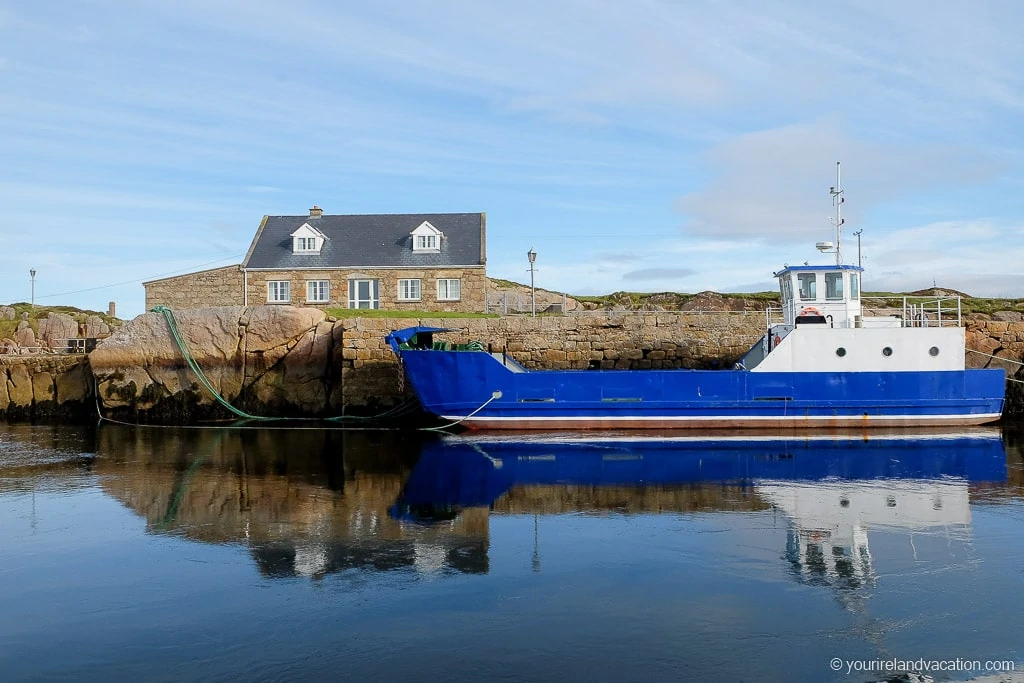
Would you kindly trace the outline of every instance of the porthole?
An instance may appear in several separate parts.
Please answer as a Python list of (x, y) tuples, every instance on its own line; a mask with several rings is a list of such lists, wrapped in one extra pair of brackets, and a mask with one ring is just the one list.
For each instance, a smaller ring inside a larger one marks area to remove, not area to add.
[(887, 346), (882, 349), (882, 355), (887, 357), (892, 356), (893, 352), (892, 348)]
[(836, 350), (836, 355), (840, 357), (844, 357), (846, 354), (846, 349), (843, 347), (838, 347)]
[(934, 346), (929, 349), (929, 354), (934, 357), (938, 355), (939, 355), (939, 348), (935, 346)]

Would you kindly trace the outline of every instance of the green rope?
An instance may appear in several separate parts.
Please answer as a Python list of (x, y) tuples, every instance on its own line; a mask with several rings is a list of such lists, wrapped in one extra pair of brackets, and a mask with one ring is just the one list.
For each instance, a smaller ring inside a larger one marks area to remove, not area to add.
[[(292, 417), (270, 417), (253, 415), (235, 407), (219, 393), (196, 362), (190, 351), (186, 341), (179, 331), (171, 309), (163, 305), (158, 305), (151, 310), (163, 315), (167, 323), (173, 338), (187, 363), (205, 389), (226, 409), (235, 415), (246, 420), (267, 421), (300, 421), (308, 421), (312, 418)], [(350, 420), (365, 421), (404, 416), (416, 409), (415, 401), (406, 401), (380, 414), (371, 416), (360, 416), (344, 415), (321, 419), (327, 421), (337, 421)]]
[(152, 312), (161, 313), (167, 322), (171, 333), (185, 360), (200, 382), (214, 398), (220, 404), (233, 414), (239, 417), (252, 420), (273, 419), (252, 415), (235, 407), (230, 403), (217, 391), (194, 359), (185, 340), (180, 333), (171, 309), (163, 305), (158, 305), (152, 309)]

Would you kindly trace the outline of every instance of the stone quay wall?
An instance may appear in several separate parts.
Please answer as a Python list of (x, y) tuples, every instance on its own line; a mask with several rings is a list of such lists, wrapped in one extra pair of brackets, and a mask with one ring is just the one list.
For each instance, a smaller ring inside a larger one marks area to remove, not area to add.
[(82, 418), (88, 415), (95, 416), (95, 402), (93, 390), (93, 380), (84, 354), (68, 355), (6, 356), (0, 358), (0, 419), (19, 421), (71, 419)]

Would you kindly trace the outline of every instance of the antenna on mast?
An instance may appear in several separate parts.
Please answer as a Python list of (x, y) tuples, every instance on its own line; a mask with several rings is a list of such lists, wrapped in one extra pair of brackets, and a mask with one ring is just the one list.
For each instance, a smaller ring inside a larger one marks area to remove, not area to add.
[(837, 234), (836, 245), (835, 249), (837, 265), (842, 265), (841, 248), (841, 236), (842, 226), (845, 222), (841, 215), (841, 207), (845, 200), (841, 186), (841, 179), (840, 162), (837, 162), (837, 181), (836, 186), (830, 188), (830, 192), (836, 211), (836, 215), (835, 219), (831, 219), (836, 228)]

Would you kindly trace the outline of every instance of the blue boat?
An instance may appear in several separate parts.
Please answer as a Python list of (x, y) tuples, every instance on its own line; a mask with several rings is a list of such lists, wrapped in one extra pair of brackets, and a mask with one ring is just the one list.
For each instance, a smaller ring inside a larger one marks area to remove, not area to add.
[(775, 273), (782, 297), (778, 317), (767, 311), (765, 333), (731, 370), (529, 370), (505, 354), (488, 352), (482, 342), (455, 344), (434, 339), (444, 328), (412, 327), (392, 332), (386, 337), (424, 409), (445, 420), (478, 429), (601, 429), (899, 427), (982, 425), (1000, 419), (1005, 395), (1005, 370), (965, 368), (965, 333), (958, 299), (938, 297), (921, 305), (905, 298), (900, 308), (866, 314), (861, 299), (861, 267), (841, 263), (841, 190), (832, 189), (837, 207), (837, 241), (817, 243), (820, 252), (837, 254), (835, 265), (787, 266)]

